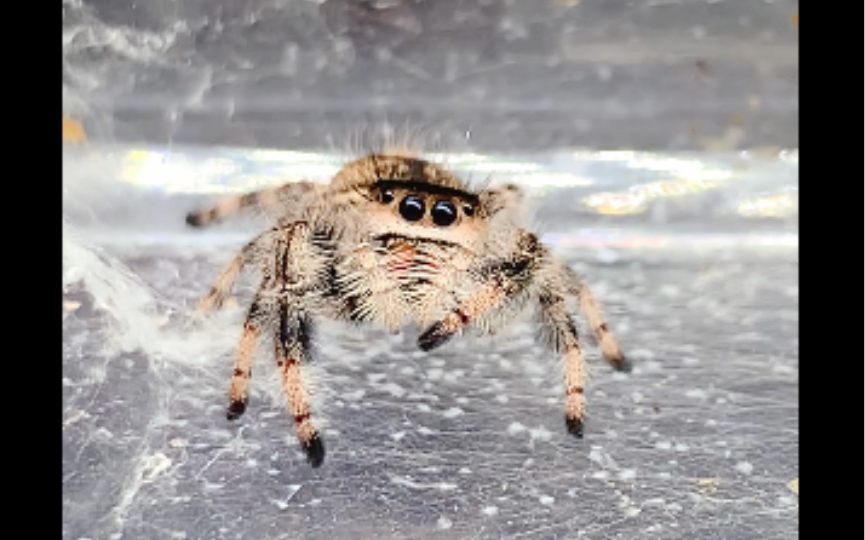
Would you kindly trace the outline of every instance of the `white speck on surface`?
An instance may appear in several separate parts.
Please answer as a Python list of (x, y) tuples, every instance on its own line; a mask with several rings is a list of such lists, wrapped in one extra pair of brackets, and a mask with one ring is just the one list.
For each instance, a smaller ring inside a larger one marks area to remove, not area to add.
[(433, 430), (427, 427), (423, 426), (422, 426), (417, 429), (417, 432), (423, 435), (431, 435), (435, 433)]
[(169, 441), (169, 445), (173, 448), (185, 448), (189, 443), (187, 439), (181, 438), (174, 438)]
[(601, 480), (606, 480), (610, 478), (610, 473), (607, 471), (603, 470), (601, 471), (597, 471), (593, 473), (592, 473), (591, 477), (594, 479)]
[(437, 528), (441, 530), (447, 530), (452, 528), (453, 524), (452, 520), (451, 520), (445, 516), (440, 516), (436, 523)]
[(441, 379), (443, 374), (443, 369), (439, 368), (433, 368), (428, 370), (426, 375), (428, 380), (435, 381)]
[(401, 431), (393, 433), (390, 436), (393, 440), (398, 441), (402, 439), (405, 435), (405, 431)]
[(494, 506), (487, 506), (481, 509), (481, 514), (488, 517), (494, 516), (498, 514), (498, 507)]
[(660, 450), (670, 450), (672, 447), (672, 443), (669, 441), (664, 441), (658, 441), (655, 445), (656, 448)]
[(382, 390), (386, 391), (396, 398), (402, 398), (407, 392), (403, 387), (395, 383), (390, 382), (381, 386)]
[(677, 451), (682, 452), (688, 451), (690, 449), (689, 445), (688, 445), (684, 443), (676, 443), (675, 447), (673, 448)]
[(666, 504), (665, 511), (673, 513), (682, 511), (683, 507), (680, 504), (676, 503), (671, 503), (667, 505)]
[(646, 372), (658, 372), (662, 370), (663, 366), (661, 362), (654, 360), (646, 360), (641, 363), (640, 366), (641, 369)]
[(145, 483), (152, 481), (163, 472), (169, 468), (172, 463), (171, 459), (161, 452), (156, 452), (156, 453), (143, 459), (143, 464), (142, 468), (141, 481)]
[(510, 435), (516, 435), (523, 432), (527, 430), (525, 426), (518, 422), (512, 422), (507, 429), (507, 433)]
[(624, 513), (626, 517), (635, 517), (641, 513), (641, 509), (639, 507), (631, 506), (625, 509)]
[(633, 469), (624, 469), (618, 473), (618, 478), (625, 481), (633, 480), (636, 476), (636, 471)]
[(302, 487), (302, 485), (298, 484), (292, 484), (287, 486), (288, 492), (284, 500), (272, 500), (271, 502), (281, 510), (288, 508), (288, 504), (291, 499), (297, 494)]
[(365, 396), (367, 392), (363, 389), (359, 389), (354, 391), (342, 393), (341, 396), (346, 401), (356, 402), (361, 401)]
[(555, 498), (551, 496), (545, 495), (538, 498), (541, 505), (551, 506), (555, 502)]
[(552, 437), (552, 432), (543, 426), (539, 426), (538, 428), (530, 429), (529, 432), (532, 441), (538, 440), (541, 441), (549, 441)]
[(463, 410), (458, 407), (452, 407), (442, 412), (442, 416), (446, 418), (454, 418), (463, 414), (464, 414)]
[(753, 465), (749, 462), (745, 461), (741, 461), (735, 465), (735, 469), (739, 472), (746, 475), (750, 475), (753, 471)]
[(707, 399), (708, 395), (706, 391), (701, 389), (690, 389), (685, 392), (685, 396), (689, 398), (698, 399), (704, 400)]
[(613, 458), (603, 451), (602, 447), (598, 446), (593, 446), (588, 456), (590, 460), (598, 464), (603, 468), (617, 470), (618, 466)]

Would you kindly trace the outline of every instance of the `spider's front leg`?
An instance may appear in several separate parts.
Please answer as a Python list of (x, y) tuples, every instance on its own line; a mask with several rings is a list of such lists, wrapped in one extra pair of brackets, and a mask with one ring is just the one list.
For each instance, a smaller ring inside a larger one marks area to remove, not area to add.
[(313, 182), (301, 181), (240, 195), (231, 195), (224, 197), (213, 206), (190, 212), (186, 215), (186, 223), (193, 227), (205, 227), (217, 222), (222, 221), (248, 208), (257, 208), (267, 211), (273, 210), (281, 204), (286, 204), (291, 201), (297, 201), (304, 196), (323, 188)]
[(250, 307), (243, 327), (229, 393), (229, 404), (226, 415), (228, 420), (236, 420), (245, 412), (248, 401), (248, 389), (254, 355), (261, 332), (261, 328), (264, 322), (261, 297), (257, 295)]
[(322, 440), (312, 421), (308, 392), (301, 373), (301, 366), (309, 359), (310, 351), (311, 320), (298, 308), (283, 300), (279, 309), (279, 328), (274, 337), (277, 364), (280, 370), (282, 386), (288, 402), (288, 407), (295, 423), (297, 436), (311, 466), (318, 467), (323, 463), (325, 452)]

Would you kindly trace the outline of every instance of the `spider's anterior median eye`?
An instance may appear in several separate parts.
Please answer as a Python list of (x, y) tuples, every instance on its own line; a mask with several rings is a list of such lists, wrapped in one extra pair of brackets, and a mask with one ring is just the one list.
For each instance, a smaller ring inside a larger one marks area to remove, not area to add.
[(450, 201), (440, 200), (433, 205), (431, 212), (432, 218), (434, 223), (439, 226), (447, 226), (452, 224), (456, 220), (457, 216), (456, 207)]
[(424, 201), (420, 197), (413, 195), (408, 195), (401, 201), (399, 209), (401, 216), (408, 221), (417, 221), (423, 218), (425, 211)]
[(380, 194), (380, 200), (383, 204), (387, 204), (391, 203), (394, 199), (394, 195), (392, 191), (388, 190), (383, 190)]

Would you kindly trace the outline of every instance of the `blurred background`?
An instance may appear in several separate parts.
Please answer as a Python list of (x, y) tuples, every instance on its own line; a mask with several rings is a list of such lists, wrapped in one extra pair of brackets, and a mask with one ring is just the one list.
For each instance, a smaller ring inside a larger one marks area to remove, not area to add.
[[(183, 1), (63, 0), (63, 539), (528, 538), (792, 538), (798, 526), (798, 2), (782, 0), (297, 0)], [(297, 449), (265, 345), (259, 353), (248, 414), (234, 424), (223, 418), (227, 388), (244, 307), (255, 281), (243, 282), (236, 305), (204, 322), (191, 319), (190, 310), (237, 248), (268, 224), (266, 216), (252, 215), (206, 230), (187, 230), (184, 214), (221, 196), (302, 179), (326, 182), (342, 163), (385, 142), (409, 143), (473, 181), (517, 182), (527, 190), (537, 230), (593, 287), (635, 368), (631, 375), (613, 374), (590, 344), (587, 437), (574, 441), (563, 432), (559, 361), (534, 342), (531, 326), (521, 323), (494, 339), (461, 341), (428, 355), (416, 350), (414, 328), (400, 337), (326, 324), (312, 371), (329, 454), (322, 469), (310, 470)]]

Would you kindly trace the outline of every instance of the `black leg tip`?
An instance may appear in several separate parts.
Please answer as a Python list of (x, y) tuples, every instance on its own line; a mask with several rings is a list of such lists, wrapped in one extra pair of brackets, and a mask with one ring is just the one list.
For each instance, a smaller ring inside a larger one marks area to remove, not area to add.
[(186, 224), (192, 227), (203, 227), (206, 223), (203, 214), (195, 212), (191, 212), (187, 214), (185, 220)]
[(418, 345), (421, 350), (425, 351), (429, 351), (438, 347), (444, 344), (452, 338), (454, 334), (451, 333), (444, 330), (441, 323), (437, 323), (421, 334), (421, 335), (418, 339)]
[(317, 468), (321, 466), (324, 460), (325, 454), (325, 449), (322, 440), (317, 433), (308, 441), (301, 444), (303, 449), (306, 454), (307, 460), (312, 468)]
[(631, 361), (626, 357), (622, 356), (614, 365), (616, 370), (622, 372), (629, 373), (633, 370), (633, 365)]
[(226, 416), (228, 420), (232, 421), (238, 419), (244, 413), (246, 408), (247, 402), (246, 400), (231, 402), (227, 410)]
[(567, 431), (571, 434), (578, 438), (583, 438), (583, 429), (584, 425), (582, 419), (576, 418), (572, 418), (566, 417), (566, 423)]

